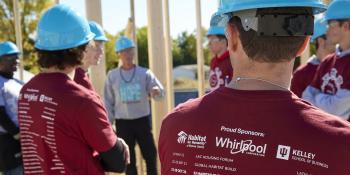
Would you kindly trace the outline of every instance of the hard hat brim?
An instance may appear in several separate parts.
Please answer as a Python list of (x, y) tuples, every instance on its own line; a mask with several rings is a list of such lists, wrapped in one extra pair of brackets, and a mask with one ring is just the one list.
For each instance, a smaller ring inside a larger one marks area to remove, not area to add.
[(41, 45), (37, 43), (35, 44), (35, 48), (42, 50), (53, 51), (59, 50), (63, 50), (67, 49), (74, 48), (87, 43), (93, 39), (94, 39), (95, 35), (95, 34), (91, 32), (90, 34), (86, 36), (84, 40), (82, 40), (79, 42), (73, 44), (69, 44), (64, 46), (52, 47), (48, 47), (44, 45)]

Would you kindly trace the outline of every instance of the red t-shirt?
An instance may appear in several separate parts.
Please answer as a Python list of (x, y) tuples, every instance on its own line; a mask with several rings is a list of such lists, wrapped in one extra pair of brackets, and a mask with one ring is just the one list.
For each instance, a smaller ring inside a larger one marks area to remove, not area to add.
[(94, 89), (90, 79), (85, 71), (81, 68), (77, 68), (75, 72), (75, 74), (74, 81), (79, 84), (88, 89), (94, 91)]
[(162, 124), (159, 141), (159, 153), (163, 175), (187, 174), (196, 175), (208, 174), (213, 175), (306, 175), (348, 175), (350, 170), (350, 124), (334, 116), (325, 113), (303, 101), (290, 92), (282, 91), (243, 91), (222, 87), (217, 90), (201, 98), (193, 100), (179, 106), (165, 118)]
[(345, 89), (350, 90), (350, 54), (344, 56), (340, 58), (335, 53), (330, 55), (322, 62), (323, 63), (319, 66), (319, 70), (317, 72), (311, 85), (316, 88), (320, 90), (323, 93), (328, 94), (335, 95), (339, 89)]
[(302, 96), (303, 91), (307, 88), (306, 87), (310, 85), (313, 79), (318, 67), (318, 65), (311, 63), (307, 63), (307, 64), (299, 68), (294, 72), (293, 77), (291, 83), (291, 91), (295, 93), (297, 96), (301, 98)]
[(74, 175), (99, 174), (105, 174), (96, 156), (93, 156), (94, 151), (101, 152), (109, 151), (115, 144), (117, 138), (109, 123), (105, 109), (96, 95), (91, 91), (77, 84), (66, 75), (59, 73), (41, 73), (24, 85), (21, 91), (19, 102), (19, 120), (24, 168), (25, 174), (70, 174)]
[(225, 53), (218, 57), (214, 57), (211, 62), (210, 67), (209, 80), (209, 84), (212, 90), (214, 90), (222, 86), (224, 86), (228, 84), (231, 81), (233, 73), (233, 69), (231, 64), (229, 52), (227, 50)]

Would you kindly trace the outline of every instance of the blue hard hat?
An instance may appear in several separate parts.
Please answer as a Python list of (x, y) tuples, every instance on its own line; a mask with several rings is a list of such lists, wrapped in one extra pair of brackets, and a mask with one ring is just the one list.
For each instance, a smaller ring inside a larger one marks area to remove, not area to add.
[(89, 24), (91, 32), (95, 34), (94, 40), (98, 41), (102, 41), (107, 42), (108, 40), (105, 35), (104, 32), (103, 28), (96, 22), (94, 21), (89, 21)]
[(124, 36), (121, 36), (116, 42), (115, 48), (117, 53), (118, 52), (119, 52), (126, 49), (130, 48), (134, 48), (135, 46), (134, 42), (130, 39)]
[(321, 0), (220, 0), (220, 4), (218, 12), (219, 14), (223, 14), (232, 12), (236, 12), (246, 10), (262, 8), (286, 7), (309, 7), (313, 8), (314, 14), (317, 14), (325, 11), (326, 7)]
[(87, 43), (92, 40), (95, 35), (90, 31), (89, 25), (86, 19), (68, 5), (60, 4), (61, 5), (56, 5), (45, 12), (41, 18), (38, 24), (37, 31), (37, 36), (35, 44), (35, 47), (42, 50), (46, 50), (51, 51), (67, 49), (76, 47)]
[(217, 20), (220, 20), (220, 15), (219, 15), (216, 13), (214, 13), (211, 18), (210, 25), (210, 27), (208, 31), (207, 36), (214, 35), (225, 35), (225, 28), (222, 26), (218, 26), (217, 24)]
[(321, 36), (326, 34), (327, 32), (327, 21), (325, 19), (323, 14), (322, 14), (315, 16), (314, 29), (314, 33), (311, 39), (311, 42), (315, 42), (317, 38)]
[(347, 19), (350, 19), (350, 8), (349, 10), (350, 4), (350, 0), (335, 0), (331, 2), (326, 13), (326, 19), (327, 21), (330, 20)]
[(5, 42), (1, 42), (0, 45), (0, 57), (6, 55), (17, 54), (21, 53), (20, 52), (16, 45), (13, 43), (9, 41)]
[(214, 35), (225, 35), (225, 28), (223, 27), (210, 27), (208, 31), (207, 36)]

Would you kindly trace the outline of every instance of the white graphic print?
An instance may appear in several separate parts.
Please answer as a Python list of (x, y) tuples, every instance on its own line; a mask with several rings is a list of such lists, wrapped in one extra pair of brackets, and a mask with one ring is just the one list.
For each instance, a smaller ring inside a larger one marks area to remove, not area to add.
[(214, 71), (212, 70), (210, 70), (209, 78), (210, 78), (209, 80), (211, 89), (214, 90), (220, 87), (220, 85), (223, 85), (224, 84), (224, 80), (221, 78), (220, 78), (222, 74), (222, 71), (217, 67), (215, 67)]
[(177, 138), (178, 143), (184, 144), (186, 141), (188, 135), (183, 131), (182, 131), (178, 133), (178, 140)]
[(321, 88), (322, 92), (333, 95), (337, 93), (337, 89), (338, 91), (340, 89), (342, 84), (343, 84), (343, 77), (340, 75), (337, 76), (338, 72), (337, 69), (333, 68), (332, 67), (331, 71), (326, 74), (322, 77), (322, 83)]
[(276, 158), (285, 160), (289, 160), (291, 147), (282, 145), (278, 145), (277, 153)]

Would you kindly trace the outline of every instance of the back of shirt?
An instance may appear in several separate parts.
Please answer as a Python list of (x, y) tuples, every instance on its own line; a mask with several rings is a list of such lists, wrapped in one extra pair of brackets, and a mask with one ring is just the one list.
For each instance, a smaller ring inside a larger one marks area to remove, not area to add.
[(112, 148), (115, 144), (117, 139), (108, 121), (106, 111), (97, 96), (91, 91), (83, 87), (78, 85), (66, 75), (59, 73), (41, 73), (35, 77), (22, 88), (19, 103), (19, 119), (21, 135), (21, 141), (25, 174), (104, 174), (102, 167), (98, 159), (93, 155), (95, 151), (100, 152), (105, 152)]
[(275, 175), (304, 175), (308, 174), (327, 175), (349, 175), (350, 151), (350, 125), (309, 105), (289, 92), (277, 91), (241, 91), (223, 87), (199, 99), (194, 100), (181, 105), (163, 121), (159, 142), (159, 152), (163, 175), (182, 174), (198, 174), (225, 175), (229, 174), (242, 175), (268, 174)]

